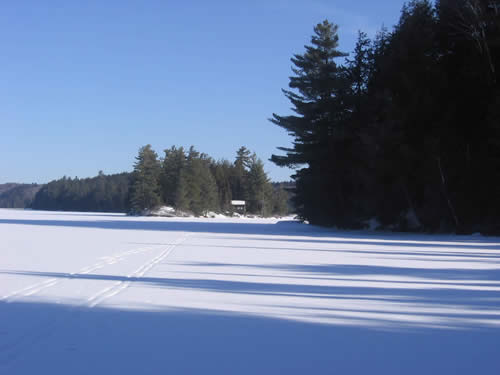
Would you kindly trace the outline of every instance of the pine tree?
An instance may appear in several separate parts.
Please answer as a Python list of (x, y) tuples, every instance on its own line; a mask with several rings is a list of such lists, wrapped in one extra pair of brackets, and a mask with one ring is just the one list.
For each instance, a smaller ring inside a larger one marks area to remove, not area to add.
[(265, 172), (263, 163), (254, 153), (250, 159), (250, 166), (248, 174), (248, 201), (247, 208), (250, 213), (258, 214), (262, 216), (266, 216), (270, 214), (272, 209), (271, 202), (272, 188), (266, 173)]
[(325, 21), (315, 27), (310, 46), (305, 46), (306, 52), (302, 55), (295, 55), (292, 59), (294, 76), (291, 76), (289, 85), (292, 90), (283, 90), (284, 94), (291, 102), (297, 115), (285, 116), (273, 115), (272, 122), (286, 130), (294, 139), (293, 148), (278, 147), (287, 154), (283, 156), (272, 155), (271, 160), (279, 166), (301, 167), (293, 177), (296, 181), (295, 202), (299, 215), (316, 223), (344, 225), (350, 212), (348, 204), (351, 187), (344, 179), (349, 173), (348, 165), (344, 160), (348, 144), (344, 141), (352, 136), (346, 122), (352, 113), (343, 100), (347, 97), (350, 85), (342, 66), (338, 66), (335, 60), (346, 55), (338, 50), (338, 26)]
[[(188, 209), (196, 215), (202, 215), (211, 210), (213, 211), (218, 209), (218, 205), (217, 186), (210, 167), (212, 160), (205, 154), (201, 154), (191, 146), (187, 156), (185, 172), (182, 177), (185, 178), (185, 197)], [(179, 194), (184, 195), (181, 190)]]
[[(447, 210), (441, 195), (448, 193), (448, 189), (442, 191), (439, 163), (443, 172), (448, 169), (443, 163), (443, 152), (440, 139), (448, 130), (444, 132), (446, 122), (441, 117), (446, 111), (441, 110), (444, 103), (440, 96), (447, 90), (439, 66), (440, 53), (436, 41), (436, 20), (433, 8), (429, 1), (412, 1), (403, 7), (400, 19), (393, 32), (377, 44), (375, 73), (370, 88), (373, 101), (373, 116), (377, 124), (376, 184), (379, 188), (373, 191), (379, 203), (376, 208), (379, 221), (385, 225), (391, 225), (407, 231), (412, 226), (419, 227), (423, 225), (437, 229), (442, 223), (443, 211)], [(412, 217), (413, 224), (409, 222), (408, 217)], [(429, 215), (432, 211), (440, 214)], [(417, 31), (420, 38), (414, 37)]]
[(273, 115), (272, 122), (284, 128), (295, 139), (291, 148), (279, 148), (285, 155), (273, 155), (271, 160), (278, 165), (296, 167), (294, 201), (298, 214), (313, 223), (351, 227), (362, 227), (364, 220), (374, 217), (386, 228), (405, 230), (476, 232), (482, 230), (492, 233), (500, 231), (500, 199), (497, 191), (500, 184), (500, 127), (499, 123), (500, 83), (500, 11), (488, 0), (438, 0), (435, 7), (431, 0), (411, 0), (403, 7), (399, 22), (390, 32), (383, 28), (372, 43), (361, 32), (353, 55), (344, 66), (336, 64), (334, 60), (342, 55), (337, 49), (337, 27), (325, 21), (316, 26), (311, 42), (303, 55), (297, 55), (292, 59), (294, 76), (290, 80), (290, 89), (283, 92), (291, 102), (296, 115), (288, 116)]
[(235, 161), (235, 167), (239, 169), (247, 169), (251, 166), (252, 160), (251, 151), (249, 150), (244, 146), (243, 146), (238, 149), (237, 154)]
[(160, 179), (161, 193), (164, 203), (171, 206), (175, 206), (176, 198), (179, 188), (181, 171), (185, 167), (186, 161), (186, 157), (183, 147), (177, 148), (173, 145), (171, 148), (165, 151), (165, 156), (162, 163), (162, 167)]
[(187, 172), (186, 167), (180, 170), (178, 182), (175, 191), (174, 204), (175, 209), (184, 212), (189, 210), (189, 204), (190, 202), (188, 197), (187, 178), (186, 176)]
[(219, 203), (218, 188), (214, 177), (211, 170), (210, 166), (212, 162), (206, 155), (202, 155), (202, 157), (200, 160), (200, 166), (199, 175), (201, 186), (201, 192), (200, 196), (201, 200), (201, 209), (203, 214), (205, 214), (209, 211), (219, 211)]
[(371, 75), (372, 61), (372, 44), (366, 33), (358, 30), (358, 36), (353, 55), (354, 55), (353, 59), (346, 59), (347, 65), (346, 72), (348, 76), (348, 79), (351, 83), (351, 95), (353, 98), (353, 110), (360, 114), (362, 110), (363, 99), (365, 99), (368, 89), (368, 82)]
[(231, 177), (233, 173), (234, 166), (230, 162), (226, 160), (222, 160), (212, 165), (212, 172), (214, 176), (217, 187), (218, 194), (219, 210), (222, 212), (227, 212), (231, 210), (232, 191), (231, 186)]
[(160, 166), (156, 152), (152, 150), (151, 145), (148, 144), (140, 149), (134, 166), (131, 200), (131, 207), (136, 212), (140, 212), (157, 207), (161, 202), (158, 183), (160, 171)]
[(246, 147), (242, 146), (237, 152), (237, 155), (234, 164), (233, 174), (232, 181), (232, 195), (233, 199), (242, 200), (247, 200), (248, 198), (247, 179), (248, 171), (251, 161), (251, 152)]

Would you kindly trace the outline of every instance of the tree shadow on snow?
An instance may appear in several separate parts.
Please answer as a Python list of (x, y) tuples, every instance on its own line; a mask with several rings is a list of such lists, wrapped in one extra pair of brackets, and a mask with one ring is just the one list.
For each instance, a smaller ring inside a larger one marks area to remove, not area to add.
[(43, 226), (66, 227), (89, 228), (117, 230), (134, 230), (187, 232), (206, 233), (242, 234), (253, 235), (280, 235), (303, 234), (317, 234), (323, 230), (305, 225), (299, 222), (291, 221), (279, 225), (272, 223), (258, 223), (240, 222), (242, 223), (228, 222), (186, 221), (169, 221), (167, 218), (160, 221), (147, 221), (133, 220), (123, 217), (117, 217), (117, 220), (97, 220), (93, 221), (73, 220), (15, 219), (0, 219), (0, 224), (30, 225)]
[(63, 374), (207, 374), (367, 374), (419, 374), (431, 373), (448, 374), (497, 373), (500, 365), (498, 353), (498, 331), (468, 331), (421, 329), (417, 331), (382, 331), (349, 326), (323, 325), (234, 313), (189, 309), (154, 311), (76, 307), (68, 305), (44, 303), (0, 303), (0, 372), (17, 375), (38, 373)]
[[(500, 293), (487, 287), (499, 287), (500, 274), (499, 270), (485, 270), (411, 269), (392, 267), (362, 266), (286, 266), (280, 267), (254, 266), (258, 268), (268, 270), (269, 274), (242, 275), (242, 276), (273, 277), (273, 270), (293, 270), (299, 278), (304, 274), (324, 274), (340, 276), (349, 282), (370, 283), (370, 286), (349, 286), (309, 285), (304, 283), (260, 282), (225, 280), (217, 279), (214, 273), (199, 272), (199, 278), (131, 277), (116, 275), (88, 274), (74, 274), (55, 272), (17, 271), (2, 271), (0, 274), (30, 276), (49, 278), (125, 282), (135, 283), (159, 288), (176, 289), (185, 289), (223, 293), (256, 295), (330, 299), (362, 299), (376, 301), (390, 301), (405, 304), (414, 303), (454, 307), (459, 305), (471, 310), (490, 308), (494, 309), (500, 307)], [(420, 278), (422, 280), (398, 282), (394, 280), (393, 276), (408, 275), (407, 271), (412, 276)], [(483, 319), (500, 319), (500, 314), (490, 314)], [(236, 265), (226, 264), (225, 267), (250, 267), (247, 265)], [(377, 280), (367, 279), (369, 275), (378, 275)], [(399, 284), (399, 287), (388, 287), (392, 283)], [(466, 317), (473, 318), (477, 315), (472, 313)], [(210, 267), (218, 266), (210, 263)], [(472, 283), (467, 281), (473, 279)]]
[[(407, 234), (337, 231), (304, 224), (296, 221), (279, 221), (275, 223), (227, 222), (188, 220), (171, 220), (163, 218), (156, 221), (147, 221), (135, 220), (122, 216), (116, 216), (115, 220), (56, 220), (34, 219), (0, 219), (0, 224), (87, 228), (118, 230), (132, 230), (186, 232), (212, 234), (230, 234), (260, 236), (287, 236), (287, 238), (269, 237), (258, 238), (254, 237), (227, 237), (233, 240), (248, 240), (283, 241), (293, 244), (322, 244), (326, 246), (331, 245), (361, 245), (379, 248), (386, 247), (424, 248), (431, 249), (439, 248), (446, 249), (489, 250), (500, 250), (500, 238), (483, 238), (473, 239), (469, 236), (456, 236), (452, 235), (436, 236), (417, 234)], [(290, 236), (305, 236), (308, 238), (290, 238)], [(452, 241), (454, 244), (446, 243), (441, 241)], [(218, 235), (217, 239), (225, 239)]]

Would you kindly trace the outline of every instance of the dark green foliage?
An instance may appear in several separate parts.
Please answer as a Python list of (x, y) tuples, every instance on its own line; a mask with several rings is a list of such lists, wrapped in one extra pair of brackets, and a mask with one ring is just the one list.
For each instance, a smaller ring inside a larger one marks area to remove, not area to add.
[(232, 197), (232, 186), (231, 184), (234, 167), (230, 162), (226, 160), (222, 160), (211, 165), (212, 172), (216, 182), (217, 186), (218, 196), (218, 200), (220, 207), (221, 212), (229, 212), (232, 208), (230, 204)]
[(160, 183), (163, 202), (168, 205), (172, 206), (176, 205), (179, 198), (177, 195), (177, 187), (179, 186), (181, 177), (181, 171), (185, 166), (185, 162), (186, 164), (184, 149), (181, 147), (177, 149), (174, 145), (171, 148), (165, 151), (165, 156), (163, 160), (160, 176)]
[(41, 189), (42, 185), (32, 184), (20, 184), (9, 183), (5, 184), (0, 184), (0, 208), (30, 208), (32, 204), (34, 198), (37, 192)]
[(439, 0), (435, 7), (430, 1), (414, 0), (404, 6), (399, 22), (392, 31), (382, 30), (372, 43), (361, 32), (353, 54), (342, 66), (333, 61), (342, 55), (337, 49), (336, 26), (327, 22), (317, 25), (312, 39), (304, 54), (292, 57), (294, 75), (290, 80), (291, 91), (284, 91), (297, 113), (293, 116), (273, 116), (272, 122), (286, 129), (295, 139), (293, 148), (280, 148), (286, 155), (273, 155), (272, 160), (279, 165), (297, 167), (294, 203), (300, 216), (314, 223), (354, 228), (362, 227), (368, 218), (377, 218), (383, 226), (401, 230), (453, 230), (461, 232), (486, 231), (500, 231), (500, 151), (500, 90), (498, 77), (500, 66), (500, 14), (485, 0)]
[(134, 166), (133, 179), (131, 187), (131, 207), (134, 212), (142, 212), (142, 211), (155, 208), (160, 205), (161, 200), (160, 195), (159, 178), (160, 180), (160, 164), (156, 153), (152, 150), (151, 145), (146, 145), (140, 149)]
[[(178, 148), (174, 146), (165, 151), (165, 157), (160, 160), (149, 144), (139, 149), (133, 172), (107, 176), (101, 172), (94, 178), (81, 179), (65, 177), (42, 186), (32, 185), (6, 184), (0, 185), (0, 203), (7, 196), (5, 207), (31, 207), (31, 199), (24, 199), (38, 192), (33, 200), (32, 208), (37, 209), (70, 211), (123, 212), (139, 214), (158, 207), (162, 204), (173, 207), (179, 211), (198, 215), (205, 215), (210, 212), (228, 213), (232, 211), (231, 201), (233, 191), (244, 191), (249, 204), (248, 213), (268, 216), (272, 214), (284, 214), (288, 193), (273, 194), (273, 189), (263, 168), (263, 164), (257, 157), (244, 147), (240, 147), (234, 164), (226, 160), (215, 161), (207, 155), (199, 152), (193, 146), (186, 152), (182, 147)], [(19, 200), (15, 192), (22, 192)]]
[(31, 206), (33, 209), (46, 210), (77, 211), (104, 212), (127, 212), (129, 209), (129, 186), (131, 178), (131, 173), (120, 173), (122, 174), (108, 175), (101, 174), (97, 177), (81, 179), (64, 177), (61, 179), (53, 181), (43, 186), (36, 195)]
[(247, 174), (251, 163), (251, 152), (243, 146), (237, 151), (237, 155), (235, 160), (234, 165), (231, 184), (232, 184), (232, 195), (233, 199), (238, 200), (247, 200), (248, 198)]
[(188, 186), (187, 173), (186, 169), (181, 169), (179, 177), (178, 184), (175, 188), (175, 198), (173, 206), (178, 210), (183, 211), (188, 211), (190, 207), (190, 202), (188, 194)]
[(242, 170), (249, 169), (253, 161), (251, 151), (249, 150), (244, 146), (243, 146), (238, 149), (237, 154), (234, 165), (235, 165), (235, 168)]
[[(198, 152), (194, 147), (190, 147), (189, 151), (173, 146), (165, 151), (165, 157), (159, 162), (150, 146), (141, 148), (135, 168), (131, 189), (131, 205), (135, 212), (143, 211), (142, 204), (136, 205), (134, 192), (142, 191), (144, 185), (148, 188), (147, 193), (154, 196), (154, 204), (150, 208), (163, 204), (170, 206), (181, 212), (198, 215), (205, 215), (210, 212), (220, 212), (227, 213), (232, 211), (231, 199), (247, 200), (247, 212), (267, 216), (277, 212), (284, 213), (283, 202), (289, 195), (278, 194), (276, 198), (279, 202), (275, 204), (271, 185), (263, 168), (263, 163), (244, 146), (239, 149), (234, 163), (224, 160), (216, 162), (206, 154)], [(142, 185), (149, 177), (150, 183)]]
[[(279, 148), (287, 153), (286, 156), (273, 155), (271, 160), (280, 166), (301, 167), (295, 175), (297, 193), (294, 199), (298, 214), (314, 223), (353, 226), (359, 219), (359, 214), (352, 209), (356, 202), (353, 192), (362, 187), (359, 175), (355, 173), (360, 154), (356, 151), (359, 146), (358, 128), (350, 125), (349, 121), (353, 116), (353, 106), (361, 101), (350, 98), (356, 95), (360, 96), (366, 82), (358, 82), (359, 93), (354, 90), (354, 84), (349, 78), (355, 75), (354, 67), (352, 72), (337, 64), (336, 59), (347, 55), (337, 50), (338, 44), (337, 26), (325, 21), (315, 27), (310, 46), (306, 46), (306, 52), (302, 55), (295, 55), (292, 59), (295, 76), (290, 78), (290, 88), (296, 91), (283, 91), (293, 105), (297, 115), (283, 116), (273, 115), (272, 122), (284, 128), (295, 137), (293, 149)], [(360, 66), (358, 77), (358, 81), (366, 74)]]
[(217, 186), (210, 167), (212, 160), (205, 154), (201, 154), (191, 147), (187, 156), (187, 163), (185, 172), (187, 196), (189, 210), (196, 215), (200, 215), (210, 211), (214, 211), (218, 210), (218, 201)]
[(269, 216), (272, 212), (272, 186), (264, 170), (264, 166), (261, 160), (260, 161), (254, 153), (250, 159), (250, 164), (247, 177), (248, 185), (248, 195), (247, 210), (252, 213), (257, 213), (263, 216)]

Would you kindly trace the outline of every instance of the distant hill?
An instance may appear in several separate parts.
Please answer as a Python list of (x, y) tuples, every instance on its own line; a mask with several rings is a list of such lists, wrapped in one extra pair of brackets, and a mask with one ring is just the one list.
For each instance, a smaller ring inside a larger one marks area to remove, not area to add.
[(17, 186), (22, 185), (23, 184), (11, 183), (6, 183), (4, 184), (0, 184), (0, 194), (2, 194), (12, 189)]
[(27, 208), (31, 207), (31, 205), (37, 192), (41, 189), (42, 185), (31, 184), (4, 183), (6, 184), (0, 184), (0, 208)]

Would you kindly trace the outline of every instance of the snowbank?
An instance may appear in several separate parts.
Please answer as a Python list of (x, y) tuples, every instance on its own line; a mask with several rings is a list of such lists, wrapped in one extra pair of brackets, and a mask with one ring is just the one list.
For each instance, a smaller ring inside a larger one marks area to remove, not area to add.
[[(179, 210), (169, 206), (163, 206), (154, 210), (147, 210), (143, 212), (141, 216), (166, 217), (197, 217), (191, 213)], [(249, 214), (245, 215), (235, 212), (234, 213), (226, 212), (225, 214), (209, 211), (199, 217), (220, 219), (225, 218), (234, 218), (257, 219), (261, 219), (266, 218), (258, 215)], [(274, 216), (268, 218), (282, 219), (283, 217)]]

